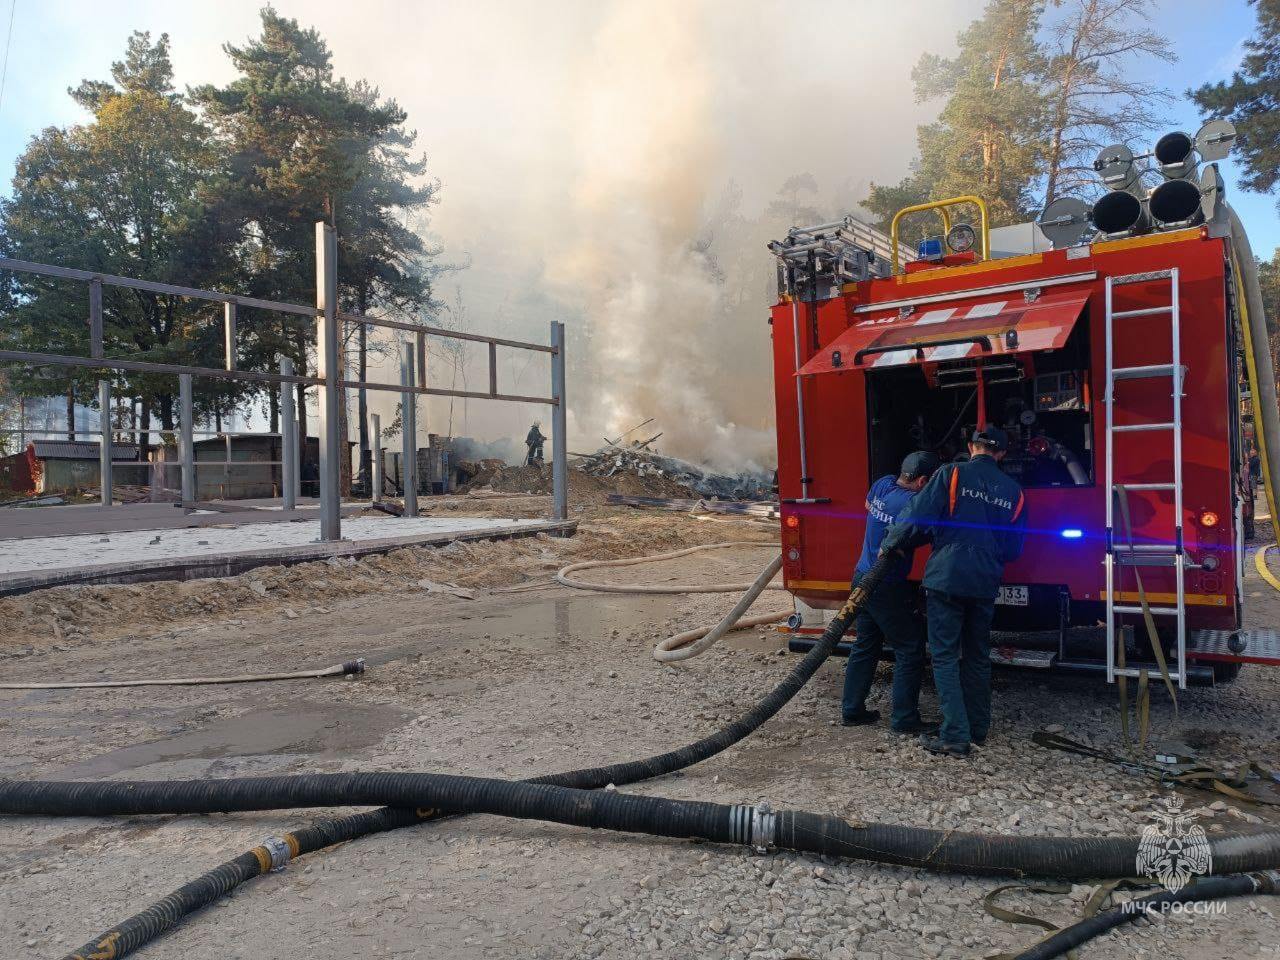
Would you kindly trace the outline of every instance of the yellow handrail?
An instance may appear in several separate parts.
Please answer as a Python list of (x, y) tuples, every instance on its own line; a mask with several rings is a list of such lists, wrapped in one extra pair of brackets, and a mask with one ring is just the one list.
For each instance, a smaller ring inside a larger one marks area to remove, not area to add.
[(939, 210), (943, 219), (944, 231), (949, 233), (951, 228), (948, 208), (962, 204), (971, 203), (977, 206), (980, 214), (980, 242), (981, 260), (989, 259), (989, 227), (987, 206), (979, 196), (966, 195), (937, 201), (932, 201), (905, 207), (896, 213), (891, 224), (893, 274), (898, 273), (900, 268), (898, 252), (899, 224), (901, 219), (908, 214), (935, 209)]

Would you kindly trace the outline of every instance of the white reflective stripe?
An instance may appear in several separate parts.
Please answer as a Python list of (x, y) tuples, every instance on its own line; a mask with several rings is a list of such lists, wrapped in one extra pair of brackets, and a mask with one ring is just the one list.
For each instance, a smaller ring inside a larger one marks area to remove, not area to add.
[(951, 318), (956, 312), (957, 308), (951, 307), (940, 309), (932, 310), (922, 314), (918, 320), (916, 320), (915, 325), (924, 325), (941, 323)]
[(961, 343), (945, 345), (933, 348), (929, 357), (931, 361), (942, 361), (963, 358), (969, 354), (974, 345), (970, 343)]
[(1000, 313), (1007, 305), (1009, 301), (998, 301), (974, 305), (966, 314), (966, 318), (973, 319), (994, 316)]
[(905, 349), (892, 351), (883, 354), (871, 364), (874, 367), (880, 367), (906, 364), (912, 361), (915, 356), (915, 349)]

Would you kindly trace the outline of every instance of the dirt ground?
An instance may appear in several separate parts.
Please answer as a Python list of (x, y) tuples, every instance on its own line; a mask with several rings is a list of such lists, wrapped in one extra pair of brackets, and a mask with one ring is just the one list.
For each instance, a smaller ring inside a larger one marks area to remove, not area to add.
[[(591, 504), (578, 536), (399, 551), (380, 558), (258, 570), (241, 577), (198, 584), (66, 588), (0, 601), (0, 659), (7, 680), (95, 679), (249, 672), (317, 667), (364, 655), (369, 671), (359, 678), (211, 687), (0, 693), (0, 777), (155, 779), (339, 770), (417, 770), (522, 777), (656, 753), (702, 736), (743, 711), (795, 664), (776, 633), (752, 630), (687, 664), (662, 667), (649, 654), (657, 639), (727, 611), (735, 595), (645, 596), (585, 593), (547, 584), (554, 569), (575, 559), (632, 556), (714, 541), (770, 539), (771, 528), (752, 523), (611, 510)], [(437, 956), (453, 958), (819, 958), (823, 960), (982, 958), (1034, 942), (1042, 931), (993, 920), (980, 907), (983, 896), (1004, 881), (940, 876), (909, 870), (472, 816), (362, 839), (296, 861), (193, 917), (137, 955), (195, 960)], [(1068, 735), (1111, 749), (1120, 745), (1115, 691), (1100, 681), (997, 670), (994, 735), (969, 762), (935, 758), (882, 727), (844, 728), (835, 723), (844, 661), (831, 661), (779, 716), (738, 746), (678, 775), (627, 788), (639, 793), (835, 812), (848, 818), (1027, 834), (1134, 834), (1168, 791), (1105, 763), (1041, 749), (1028, 739), (1033, 731), (1059, 723)], [(0, 821), (0, 919), (8, 958), (55, 958), (219, 862), (330, 810), (229, 816)], [(1202, 759), (1235, 766), (1250, 758), (1280, 768), (1279, 674), (1254, 667), (1232, 684), (1186, 691), (1176, 716), (1164, 696), (1155, 696), (1154, 727), (1194, 745)], [(1081, 952), (1087, 960), (1280, 958), (1280, 901), (1242, 899), (1220, 916), (1169, 919), (1112, 933)], [(590, 574), (618, 581), (748, 580), (770, 555), (767, 548), (745, 548)], [(1188, 792), (1184, 798), (1210, 833), (1248, 828), (1266, 816), (1261, 809)], [(1080, 884), (1063, 896), (1012, 892), (1001, 903), (1063, 923), (1077, 916), (1091, 888)], [(1249, 567), (1250, 617), (1255, 625), (1280, 624), (1280, 599)], [(887, 671), (873, 690), (874, 706), (888, 706)], [(521, 502), (495, 497), (493, 510), (512, 511)], [(759, 611), (786, 605), (780, 596), (764, 596)], [(457, 498), (462, 510), (477, 512), (476, 498)], [(926, 711), (937, 711), (931, 686), (925, 686)]]

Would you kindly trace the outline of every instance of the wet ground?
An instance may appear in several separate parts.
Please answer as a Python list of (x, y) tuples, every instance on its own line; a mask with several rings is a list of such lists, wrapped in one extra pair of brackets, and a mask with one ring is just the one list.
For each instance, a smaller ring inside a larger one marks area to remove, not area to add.
[[(658, 638), (727, 610), (733, 595), (689, 597), (588, 594), (548, 586), (523, 593), (480, 592), (475, 600), (417, 590), (349, 598), (297, 614), (283, 607), (64, 647), (39, 647), (4, 661), (13, 681), (237, 673), (314, 668), (364, 655), (369, 671), (361, 677), (231, 686), (0, 693), (0, 777), (149, 779), (365, 769), (429, 770), (520, 777), (657, 753), (707, 734), (747, 708), (795, 663), (776, 634), (755, 630), (684, 666), (662, 667), (648, 653)], [(1038, 932), (989, 919), (979, 904), (994, 882), (780, 854), (771, 855), (475, 816), (371, 837), (299, 860), (283, 872), (259, 879), (137, 954), (143, 958), (520, 957), (812, 957), (824, 960), (979, 957), (1035, 941)], [(745, 743), (681, 774), (628, 789), (649, 794), (790, 806), (870, 820), (1006, 832), (1097, 835), (1139, 832), (1166, 790), (1107, 764), (1045, 751), (1028, 742), (1030, 732), (1057, 722), (1067, 734), (1110, 749), (1119, 746), (1115, 691), (1097, 681), (1000, 671), (996, 681), (996, 729), (989, 746), (967, 763), (933, 758), (880, 727), (845, 729), (834, 724), (843, 662), (832, 662), (778, 717)], [(217, 817), (0, 821), (0, 929), (7, 958), (55, 958), (217, 863), (322, 814), (303, 812)], [(1279, 768), (1278, 673), (1248, 667), (1235, 684), (1184, 693), (1178, 715), (1157, 695), (1153, 723), (1162, 734), (1182, 736), (1208, 759), (1228, 765), (1252, 758)], [(1098, 941), (1085, 960), (1142, 956), (1174, 959), (1280, 957), (1277, 905), (1241, 899), (1226, 916), (1163, 922)], [(617, 579), (750, 578), (759, 551), (613, 571)], [(1188, 795), (1187, 802), (1211, 833), (1255, 828), (1261, 811), (1206, 795)], [(1087, 889), (1073, 899), (1014, 894), (1011, 903), (1063, 922), (1077, 914)], [(1280, 625), (1280, 601), (1250, 568), (1251, 618)], [(872, 705), (887, 708), (887, 685), (882, 675)]]

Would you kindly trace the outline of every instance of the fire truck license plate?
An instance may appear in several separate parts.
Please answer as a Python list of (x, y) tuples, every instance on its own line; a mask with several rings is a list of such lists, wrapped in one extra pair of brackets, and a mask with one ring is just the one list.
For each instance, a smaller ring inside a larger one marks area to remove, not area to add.
[(1027, 586), (1020, 586), (1002, 585), (995, 602), (1000, 605), (1025, 606), (1029, 605), (1029, 590)]

